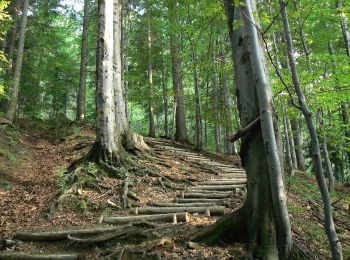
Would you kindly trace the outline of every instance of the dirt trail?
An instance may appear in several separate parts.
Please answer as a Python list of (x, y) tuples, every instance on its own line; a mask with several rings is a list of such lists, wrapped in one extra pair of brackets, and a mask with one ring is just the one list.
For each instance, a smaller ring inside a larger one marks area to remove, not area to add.
[(58, 148), (49, 142), (47, 137), (47, 133), (42, 131), (26, 131), (20, 136), (19, 141), (26, 151), (27, 158), (23, 166), (14, 172), (10, 171), (12, 181), (10, 189), (6, 190), (0, 189), (0, 206), (1, 210), (0, 217), (0, 237), (8, 237), (16, 231), (32, 225), (37, 222), (44, 212), (47, 210), (51, 203), (58, 194), (58, 188), (55, 182), (55, 175), (57, 171), (62, 165), (61, 159), (58, 153)]

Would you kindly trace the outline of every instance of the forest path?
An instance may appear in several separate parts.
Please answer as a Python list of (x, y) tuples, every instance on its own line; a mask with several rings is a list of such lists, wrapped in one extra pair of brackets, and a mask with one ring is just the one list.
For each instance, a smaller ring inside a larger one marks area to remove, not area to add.
[[(62, 166), (62, 161), (59, 155), (57, 147), (49, 141), (47, 131), (40, 131), (26, 130), (19, 136), (18, 141), (25, 152), (25, 161), (22, 165), (15, 169), (10, 169), (10, 183), (8, 189), (1, 190), (0, 195), (0, 206), (1, 210), (0, 219), (0, 237), (8, 237), (13, 231), (29, 227), (41, 217), (43, 212), (47, 211), (52, 203), (56, 198), (59, 193), (58, 188), (56, 184), (58, 168)], [(20, 164), (19, 156), (17, 153), (17, 159), (13, 159), (15, 164)]]
[[(30, 153), (30, 159), (23, 171), (27, 170), (31, 171), (30, 177), (26, 178), (27, 184), (34, 187), (38, 190), (35, 194), (46, 200), (46, 204), (34, 211), (28, 212), (34, 217), (26, 224), (19, 224), (17, 228), (35, 230), (40, 233), (17, 232), (13, 238), (24, 241), (33, 241), (33, 237), (42, 236), (39, 243), (29, 243), (17, 244), (8, 252), (0, 254), (0, 259), (7, 259), (14, 256), (21, 260), (32, 256), (42, 259), (49, 256), (53, 259), (60, 257), (64, 259), (75, 259), (79, 256), (83, 259), (113, 259), (105, 256), (107, 246), (107, 251), (111, 249), (110, 245), (113, 241), (125, 241), (114, 249), (107, 256), (123, 253), (123, 259), (141, 259), (140, 252), (152, 256), (156, 252), (166, 259), (177, 259), (176, 255), (204, 257), (206, 255), (216, 256), (214, 259), (221, 259), (230, 249), (207, 248), (196, 244), (187, 244), (191, 236), (195, 235), (202, 226), (215, 222), (218, 216), (228, 213), (241, 204), (244, 195), (245, 177), (244, 171), (237, 169), (233, 172), (234, 162), (226, 161), (209, 157), (194, 151), (189, 147), (178, 144), (174, 145), (167, 140), (146, 138), (146, 142), (153, 148), (155, 158), (166, 163), (173, 161), (177, 166), (181, 162), (192, 167), (182, 181), (188, 178), (185, 182), (186, 186), (181, 188), (173, 186), (174, 190), (168, 189), (168, 199), (175, 195), (174, 200), (166, 201), (161, 196), (157, 199), (153, 197), (151, 201), (125, 211), (119, 211), (105, 216), (102, 220), (113, 219), (115, 225), (112, 227), (105, 224), (89, 224), (71, 229), (59, 228), (60, 232), (56, 233), (57, 228), (53, 226), (48, 230), (45, 223), (39, 229), (29, 224), (40, 221), (40, 212), (45, 212), (48, 206), (52, 204), (49, 200), (54, 200), (57, 189), (55, 185), (55, 173), (62, 159), (59, 154), (59, 148), (49, 142), (45, 132), (35, 132), (27, 136), (24, 142)], [(174, 166), (163, 176), (164, 183), (172, 178), (177, 179), (173, 184), (177, 183), (181, 175), (175, 175)], [(83, 247), (92, 244), (104, 245), (100, 249)], [(153, 182), (147, 183), (153, 185), (150, 189), (157, 190), (157, 177)], [(43, 243), (55, 237), (58, 243)], [(197, 175), (191, 173), (194, 169), (198, 171)], [(140, 191), (140, 196), (144, 197), (144, 191)], [(46, 191), (41, 191), (41, 184)], [(242, 252), (239, 246), (238, 255)], [(31, 252), (26, 255), (20, 252)], [(89, 234), (81, 235), (85, 232), (90, 232)], [(164, 248), (159, 252), (157, 248)], [(36, 230), (47, 230), (41, 232)], [(24, 236), (29, 234), (29, 238)], [(126, 219), (130, 217), (131, 221)]]

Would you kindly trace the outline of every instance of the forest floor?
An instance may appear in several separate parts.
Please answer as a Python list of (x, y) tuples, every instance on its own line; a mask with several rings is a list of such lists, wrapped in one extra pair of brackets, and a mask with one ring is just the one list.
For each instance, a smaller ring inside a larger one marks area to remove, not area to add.
[[(123, 181), (107, 177), (99, 173), (99, 168), (93, 164), (86, 164), (72, 186), (69, 182), (69, 175), (64, 171), (70, 162), (87, 152), (95, 137), (93, 128), (87, 125), (69, 125), (61, 124), (56, 128), (46, 122), (40, 121), (20, 121), (14, 128), (0, 126), (0, 239), (10, 239), (18, 231), (26, 230), (30, 231), (61, 230), (74, 228), (102, 226), (98, 222), (101, 216), (127, 215), (129, 211), (122, 208)], [(214, 222), (219, 218), (194, 215), (188, 223), (162, 224), (145, 237), (117, 241), (113, 240), (96, 246), (84, 248), (71, 246), (68, 242), (54, 243), (22, 243), (2, 248), (7, 252), (34, 252), (38, 253), (55, 252), (77, 252), (82, 254), (84, 259), (94, 259), (122, 250), (131, 254), (124, 253), (123, 259), (140, 259), (140, 254), (146, 252), (152, 260), (152, 252), (159, 252), (163, 259), (242, 259), (246, 251), (243, 244), (229, 245), (223, 243), (215, 246), (209, 246), (202, 244), (188, 244), (187, 242), (205, 226)], [(129, 206), (144, 206), (154, 202), (166, 202), (172, 200), (183, 186), (210, 179), (214, 175), (209, 171), (205, 171), (190, 161), (165, 150), (154, 153), (154, 160), (142, 159), (138, 163), (156, 169), (167, 182), (165, 188), (156, 176), (147, 175), (133, 179), (130, 190), (134, 196), (129, 202)], [(329, 259), (328, 245), (322, 223), (322, 216), (319, 192), (314, 177), (298, 171), (294, 177), (287, 178), (289, 212), (293, 228), (293, 235), (315, 259)], [(350, 259), (350, 187), (336, 185), (336, 192), (331, 196), (334, 203), (336, 225), (343, 245), (345, 259)], [(223, 156), (206, 151), (204, 155), (214, 161), (227, 163), (238, 166), (240, 158)], [(242, 205), (244, 198), (238, 196), (227, 212), (234, 211)], [(191, 151), (191, 147), (175, 143), (175, 146)], [(0, 252), (2, 246), (0, 241)]]

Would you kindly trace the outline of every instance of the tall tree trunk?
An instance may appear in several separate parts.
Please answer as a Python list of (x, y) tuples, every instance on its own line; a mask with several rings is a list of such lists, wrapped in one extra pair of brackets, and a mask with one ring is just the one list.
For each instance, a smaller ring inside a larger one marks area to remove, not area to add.
[(7, 55), (6, 56), (9, 62), (7, 74), (10, 75), (14, 74), (13, 73), (14, 66), (13, 62), (15, 47), (20, 19), (19, 13), (20, 5), (20, 1), (16, 0), (18, 1), (14, 1), (13, 5), (14, 3), (13, 13), (12, 17), (14, 17), (14, 23), (9, 36), (8, 47)]
[(331, 162), (329, 156), (327, 143), (327, 139), (325, 135), (323, 138), (323, 151), (326, 168), (326, 172), (328, 176), (329, 180), (329, 192), (332, 193), (334, 192), (334, 177)]
[[(184, 91), (182, 69), (181, 38), (182, 36), (180, 31), (180, 38), (175, 30), (171, 30), (170, 35), (170, 48), (172, 63), (172, 68), (173, 84), (175, 96), (176, 103), (175, 128), (175, 140), (183, 142), (187, 140), (187, 134), (185, 112), (184, 95)], [(167, 0), (169, 23), (172, 25), (178, 25), (177, 16), (177, 0)]]
[(283, 121), (285, 137), (285, 151), (287, 156), (286, 157), (286, 161), (288, 165), (288, 171), (290, 176), (293, 176), (294, 174), (294, 169), (292, 157), (291, 152), (290, 138), (288, 132), (287, 120), (285, 108), (283, 106), (283, 112), (284, 116), (283, 117)]
[(113, 53), (114, 88), (115, 110), (115, 116), (116, 126), (117, 132), (126, 137), (129, 133), (129, 126), (126, 113), (126, 106), (125, 95), (123, 90), (122, 73), (123, 68), (122, 59), (122, 11), (121, 0), (114, 0), (114, 14), (113, 21), (114, 19), (113, 33), (114, 37), (113, 40), (114, 44)]
[(17, 50), (17, 54), (14, 72), (13, 78), (13, 82), (9, 95), (10, 98), (6, 113), (6, 118), (10, 120), (12, 122), (16, 116), (16, 112), (18, 96), (20, 84), (21, 74), (23, 61), (24, 51), (25, 37), (25, 33), (27, 22), (27, 18), (29, 6), (29, 0), (24, 0), (23, 2), (21, 20), (20, 25), (19, 40)]
[(226, 59), (225, 55), (222, 51), (221, 57), (221, 61), (223, 70), (222, 75), (223, 90), (225, 113), (225, 128), (224, 147), (225, 153), (229, 155), (232, 155), (236, 153), (235, 144), (228, 141), (229, 138), (233, 133), (232, 108), (233, 108), (230, 96), (229, 84), (228, 83), (226, 72), (225, 73)]
[[(205, 237), (206, 242), (227, 236), (242, 239), (246, 238), (248, 243), (248, 259), (286, 259), (289, 255), (291, 244), (291, 231), (287, 209), (281, 168), (274, 131), (271, 88), (267, 75), (268, 71), (264, 56), (264, 49), (255, 26), (256, 22), (253, 13), (256, 9), (254, 1), (244, 0), (242, 5), (235, 7), (233, 0), (224, 2), (227, 12), (233, 54), (240, 120), (243, 128), (260, 116), (261, 127), (254, 128), (242, 138), (241, 153), (242, 163), (247, 173), (247, 198), (243, 207), (236, 212), (225, 217), (199, 237)], [(244, 26), (234, 28), (232, 24), (243, 21)]]
[(164, 134), (166, 138), (169, 137), (169, 128), (168, 103), (168, 96), (167, 73), (165, 70), (164, 61), (162, 63), (162, 83), (163, 97), (163, 101), (164, 119)]
[[(152, 15), (148, 14), (148, 69), (149, 89), (149, 102), (148, 106), (149, 122), (149, 136), (151, 137), (155, 137), (156, 133), (155, 132), (154, 109), (154, 101), (153, 78), (152, 57), (152, 45), (151, 24), (151, 16)], [(149, 5), (148, 8), (149, 10)]]
[(114, 32), (118, 34), (118, 26), (114, 26), (114, 21), (118, 22), (118, 17), (112, 15), (117, 8), (114, 0), (98, 0), (98, 35), (97, 58), (97, 69), (96, 102), (96, 140), (95, 145), (98, 150), (96, 156), (98, 161), (106, 161), (115, 162), (119, 160), (120, 144), (116, 143), (121, 140), (116, 140), (116, 132), (115, 134), (116, 124), (115, 97), (115, 80), (118, 76), (118, 72), (113, 73), (114, 54), (113, 52), (117, 51), (114, 44), (115, 41)]
[(77, 103), (77, 111), (76, 120), (79, 121), (84, 121), (85, 119), (86, 101), (86, 80), (87, 76), (88, 56), (88, 32), (90, 17), (90, 0), (84, 0), (84, 9), (83, 28), (81, 48), (81, 52), (80, 75), (80, 79), (78, 92)]
[(294, 141), (296, 156), (297, 161), (298, 169), (302, 171), (305, 171), (305, 160), (303, 151), (302, 146), (301, 131), (300, 129), (298, 120), (296, 118), (292, 118), (291, 121), (291, 126), (294, 139)]
[(293, 168), (294, 169), (298, 169), (298, 167), (297, 163), (295, 147), (293, 135), (291, 127), (291, 125), (290, 121), (287, 116), (286, 119), (287, 123), (288, 137), (290, 145), (290, 151), (292, 160)]
[[(345, 126), (344, 128), (345, 136), (346, 137), (350, 139), (350, 130), (348, 130), (350, 126), (349, 107), (347, 103), (343, 102), (342, 101), (340, 109), (341, 119), (343, 122)], [(331, 41), (328, 42), (328, 46), (329, 54), (330, 54), (332, 58), (333, 70), (336, 70), (337, 67), (335, 61), (333, 57), (334, 53), (333, 45), (332, 45)], [(348, 150), (346, 151), (348, 159), (350, 160), (350, 150)], [(345, 141), (346, 145), (347, 143), (348, 148), (350, 148), (350, 141)], [(336, 84), (339, 85), (339, 79), (336, 75)], [(336, 86), (336, 90), (338, 90), (340, 86)], [(346, 35), (346, 31), (345, 34), (343, 35)]]
[(208, 146), (208, 121), (207, 117), (209, 109), (208, 107), (209, 95), (209, 76), (207, 76), (206, 81), (206, 90), (205, 107), (205, 111), (204, 128), (204, 142), (206, 149)]
[(333, 259), (342, 259), (342, 248), (335, 229), (332, 213), (332, 207), (326, 183), (323, 172), (321, 159), (319, 142), (315, 127), (312, 119), (312, 115), (309, 109), (303, 92), (301, 87), (297, 70), (291, 33), (286, 8), (286, 3), (282, 0), (280, 0), (280, 5), (282, 12), (282, 17), (286, 41), (287, 43), (288, 55), (292, 77), (293, 84), (298, 97), (299, 105), (305, 118), (311, 139), (313, 165), (314, 167), (317, 181), (322, 197), (324, 207), (325, 227), (328, 238)]
[(215, 117), (214, 126), (214, 130), (215, 142), (216, 152), (221, 152), (221, 132), (220, 121), (219, 100), (219, 78), (217, 66), (216, 57), (215, 53), (213, 53), (212, 59), (214, 71), (213, 84), (212, 88), (212, 92), (214, 103), (214, 109)]

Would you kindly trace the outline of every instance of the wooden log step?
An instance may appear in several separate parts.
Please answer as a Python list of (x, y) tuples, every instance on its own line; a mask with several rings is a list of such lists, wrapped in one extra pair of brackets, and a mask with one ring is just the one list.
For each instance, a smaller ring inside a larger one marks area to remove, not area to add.
[(234, 185), (219, 185), (217, 186), (213, 185), (199, 186), (189, 187), (185, 190), (189, 191), (204, 190), (221, 191), (232, 191), (236, 189), (237, 188), (242, 188), (246, 186), (245, 184), (238, 184)]
[(230, 198), (232, 196), (232, 192), (230, 192), (223, 194), (216, 194), (215, 192), (209, 193), (202, 193), (191, 192), (187, 193), (182, 193), (180, 196), (183, 198), (200, 198), (217, 199), (221, 199)]
[(196, 183), (198, 185), (214, 185), (212, 186), (219, 185), (233, 185), (246, 184), (246, 180), (230, 180), (232, 179), (227, 180), (223, 179), (218, 179), (220, 180), (215, 180), (207, 181)]
[(66, 253), (58, 254), (35, 254), (19, 252), (3, 252), (1, 253), (0, 254), (0, 259), (13, 260), (53, 260), (51, 259), (60, 260), (73, 260), (78, 259), (78, 254), (70, 254)]
[(219, 216), (224, 215), (225, 207), (223, 206), (212, 206), (210, 207), (151, 207), (137, 208), (133, 208), (129, 210), (129, 213), (137, 215), (146, 214), (157, 214), (176, 213), (187, 212), (192, 214), (195, 213), (210, 215), (214, 215)]
[(176, 203), (182, 203), (186, 204), (193, 203), (208, 203), (223, 204), (229, 202), (229, 199), (217, 199), (199, 198), (175, 198), (174, 201)]
[(154, 202), (156, 203), (151, 203), (152, 206), (157, 207), (205, 207), (214, 206), (217, 204), (214, 202), (206, 202), (188, 203), (160, 203)]
[(220, 182), (221, 181), (228, 181), (226, 182), (233, 181), (240, 181), (244, 182), (242, 181), (246, 182), (247, 180), (246, 176), (244, 177), (234, 177), (230, 178), (226, 177), (216, 176), (215, 177), (211, 177), (210, 181), (216, 181)]
[(112, 224), (127, 224), (131, 222), (140, 221), (149, 221), (162, 222), (173, 223), (175, 224), (179, 222), (188, 222), (190, 219), (190, 214), (186, 212), (181, 212), (183, 213), (170, 213), (166, 214), (148, 215), (127, 216), (117, 217), (104, 217), (102, 221), (103, 223)]
[(115, 227), (107, 227), (105, 228), (95, 228), (91, 229), (75, 230), (50, 231), (40, 232), (18, 232), (15, 234), (14, 239), (24, 241), (34, 241), (38, 242), (47, 241), (56, 241), (63, 240), (67, 239), (68, 235), (77, 236), (93, 236), (95, 235), (104, 234), (108, 232), (113, 232), (117, 230)]
[(227, 177), (233, 177), (231, 178), (236, 177), (246, 177), (246, 174), (236, 173), (220, 173), (216, 176)]

